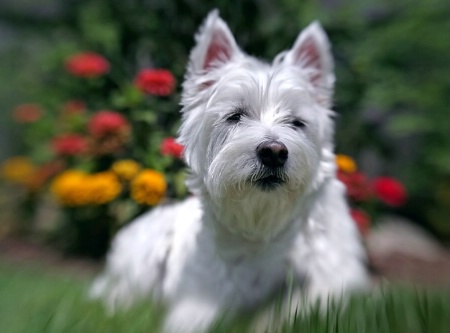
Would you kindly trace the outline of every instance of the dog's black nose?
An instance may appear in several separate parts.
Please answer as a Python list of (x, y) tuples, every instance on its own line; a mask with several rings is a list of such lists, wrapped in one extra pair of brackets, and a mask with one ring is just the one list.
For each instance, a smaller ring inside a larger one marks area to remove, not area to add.
[(276, 141), (265, 142), (260, 144), (256, 149), (257, 154), (259, 158), (264, 165), (268, 167), (282, 167), (285, 163), (288, 157), (288, 152), (287, 148), (283, 143)]

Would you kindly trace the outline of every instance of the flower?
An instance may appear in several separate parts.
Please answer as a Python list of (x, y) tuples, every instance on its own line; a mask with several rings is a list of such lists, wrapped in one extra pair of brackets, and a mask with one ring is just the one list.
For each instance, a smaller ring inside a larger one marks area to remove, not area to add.
[(174, 138), (170, 137), (168, 137), (163, 140), (160, 147), (160, 151), (162, 155), (167, 156), (172, 156), (177, 158), (181, 158), (184, 148), (184, 147), (176, 142)]
[(42, 117), (43, 113), (43, 112), (39, 105), (30, 103), (28, 104), (22, 104), (16, 107), (13, 111), (12, 115), (14, 120), (20, 123), (30, 123), (34, 122), (38, 120)]
[(337, 176), (339, 180), (345, 184), (348, 197), (352, 200), (357, 201), (364, 201), (368, 199), (372, 196), (370, 185), (365, 175), (359, 172), (347, 173), (338, 170)]
[(103, 110), (94, 114), (90, 119), (88, 125), (88, 129), (91, 136), (90, 153), (93, 155), (105, 155), (115, 153), (124, 146), (125, 142), (129, 139), (130, 129), (129, 123), (124, 116), (117, 112), (107, 110)]
[(347, 173), (352, 173), (356, 171), (357, 169), (355, 161), (350, 157), (346, 155), (341, 154), (337, 154), (339, 155), (336, 155), (336, 163), (338, 167), (338, 170)]
[(351, 209), (350, 213), (353, 219), (357, 225), (359, 230), (362, 235), (366, 235), (370, 227), (370, 222), (371, 224), (370, 218), (366, 212), (362, 210), (352, 208), (354, 209)]
[(100, 172), (91, 175), (81, 171), (75, 170), (67, 170), (54, 179), (51, 186), (51, 190), (61, 205), (72, 207), (88, 205), (98, 205), (107, 203), (115, 199), (120, 194), (122, 187), (116, 176), (111, 172)]
[(91, 78), (100, 76), (108, 72), (110, 67), (109, 62), (102, 56), (92, 52), (85, 52), (81, 53), (78, 53), (71, 56), (66, 60), (65, 65), (66, 71), (75, 76), (80, 77)]
[(139, 171), (141, 167), (140, 164), (133, 160), (129, 159), (125, 160), (121, 160), (117, 161), (111, 166), (111, 170), (120, 178), (127, 181), (131, 180)]
[(88, 143), (86, 139), (82, 136), (77, 134), (67, 134), (59, 136), (53, 139), (51, 144), (53, 149), (56, 154), (70, 156), (80, 155), (86, 151)]
[(125, 130), (129, 129), (129, 124), (123, 115), (117, 112), (106, 110), (102, 110), (97, 112), (90, 118), (88, 126), (89, 133), (94, 137), (102, 137), (108, 134), (115, 133)]
[(28, 179), (25, 185), (31, 191), (36, 191), (42, 188), (46, 182), (48, 180), (59, 172), (63, 170), (65, 165), (62, 160), (55, 160), (46, 163), (35, 168), (34, 172), (32, 174)]
[(72, 115), (77, 114), (81, 114), (85, 112), (86, 110), (86, 106), (84, 102), (80, 100), (70, 100), (66, 102), (63, 107), (63, 111), (67, 114)]
[(170, 71), (162, 69), (142, 69), (137, 75), (134, 81), (134, 85), (140, 90), (145, 93), (153, 95), (164, 96), (170, 95), (173, 91), (175, 87), (176, 82), (174, 77)]
[(381, 201), (390, 206), (397, 207), (402, 205), (405, 203), (407, 194), (405, 188), (400, 182), (395, 179), (388, 177), (377, 177), (373, 182), (372, 186), (376, 195)]
[(151, 205), (155, 205), (161, 201), (165, 194), (167, 186), (166, 182), (164, 178), (163, 174), (153, 170), (148, 169), (144, 169), (134, 178), (131, 184), (131, 197), (137, 202), (141, 204)]
[(122, 187), (118, 179), (114, 173), (109, 171), (104, 171), (106, 172), (101, 172), (88, 176), (86, 180), (87, 182), (87, 188), (89, 195), (89, 203), (98, 205), (107, 203), (113, 200), (121, 193)]
[(13, 157), (9, 159), (4, 162), (1, 168), (1, 174), (4, 179), (13, 183), (26, 184), (29, 180), (33, 173), (35, 169), (34, 165), (25, 157), (17, 156), (18, 157)]
[(76, 170), (68, 170), (55, 177), (51, 185), (51, 191), (54, 195), (60, 204), (67, 206), (79, 206), (86, 205), (90, 202), (89, 197), (90, 193), (86, 191), (87, 181), (87, 174), (84, 172)]

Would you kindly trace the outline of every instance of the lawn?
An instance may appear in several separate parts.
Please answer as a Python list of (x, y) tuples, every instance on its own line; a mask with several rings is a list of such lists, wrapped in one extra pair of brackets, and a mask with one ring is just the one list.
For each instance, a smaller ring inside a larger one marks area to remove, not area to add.
[[(0, 333), (57, 333), (84, 332), (107, 333), (157, 332), (163, 314), (161, 310), (146, 304), (139, 305), (125, 313), (120, 313), (114, 316), (108, 316), (100, 304), (87, 301), (86, 290), (90, 280), (65, 273), (59, 273), (30, 265), (22, 266), (0, 263)], [(331, 304), (326, 314), (322, 315), (316, 308), (309, 313), (297, 316), (293, 322), (282, 327), (282, 332), (317, 333), (325, 332), (360, 333), (369, 332), (392, 333), (450, 333), (449, 320), (450, 302), (448, 289), (422, 290), (411, 287), (385, 287), (378, 294), (370, 296), (353, 296), (344, 308)], [(248, 332), (248, 320), (242, 318), (234, 322), (217, 325), (212, 332)]]

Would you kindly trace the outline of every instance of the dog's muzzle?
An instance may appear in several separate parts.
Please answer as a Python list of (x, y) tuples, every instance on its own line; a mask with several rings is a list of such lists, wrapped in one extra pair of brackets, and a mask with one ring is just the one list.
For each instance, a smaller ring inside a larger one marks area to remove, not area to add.
[(286, 177), (284, 171), (284, 166), (288, 157), (288, 152), (287, 148), (283, 143), (276, 141), (266, 141), (257, 146), (256, 151), (257, 156), (262, 165), (260, 169), (257, 173), (257, 177), (254, 177), (254, 182), (256, 185), (264, 190), (271, 190), (286, 182)]

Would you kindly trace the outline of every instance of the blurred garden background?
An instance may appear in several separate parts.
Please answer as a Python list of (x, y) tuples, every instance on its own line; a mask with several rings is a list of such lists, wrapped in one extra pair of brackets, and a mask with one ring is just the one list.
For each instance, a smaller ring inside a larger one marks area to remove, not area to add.
[[(364, 237), (374, 236), (366, 241), (382, 252), (390, 236), (390, 244), (405, 244), (407, 254), (428, 251), (427, 264), (411, 269), (418, 274), (428, 272), (427, 281), (442, 282), (449, 278), (448, 253), (450, 231), (449, 88), (449, 6), (445, 0), (412, 1), (270, 0), (163, 1), (159, 0), (1, 0), (0, 5), (0, 165), (0, 258), (6, 260), (18, 253), (51, 253), (50, 257), (102, 259), (116, 231), (136, 216), (160, 203), (187, 197), (181, 148), (175, 141), (178, 126), (181, 85), (193, 37), (203, 19), (211, 9), (218, 8), (242, 48), (248, 53), (268, 60), (291, 46), (300, 30), (314, 20), (321, 21), (332, 43), (337, 79), (334, 108), (337, 112), (336, 151), (338, 155), (339, 177), (346, 184), (354, 218)], [(421, 259), (398, 256), (398, 251), (388, 257), (389, 265), (374, 257), (374, 265), (388, 273), (400, 263), (407, 266)], [(385, 220), (390, 227), (376, 233)], [(412, 236), (401, 239), (403, 232)]]

